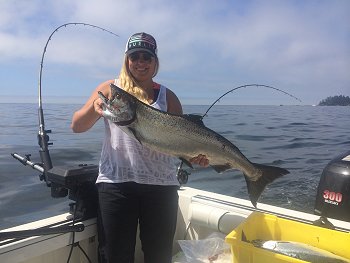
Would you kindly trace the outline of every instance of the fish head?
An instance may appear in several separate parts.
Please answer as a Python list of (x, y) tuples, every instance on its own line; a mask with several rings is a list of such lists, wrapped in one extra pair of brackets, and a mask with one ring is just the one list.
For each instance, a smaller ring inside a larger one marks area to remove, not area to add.
[(110, 84), (111, 90), (111, 97), (112, 98), (108, 99), (101, 94), (103, 93), (99, 93), (100, 98), (103, 100), (103, 116), (119, 126), (125, 126), (131, 124), (135, 120), (136, 112), (136, 98), (127, 92), (117, 86), (113, 84)]

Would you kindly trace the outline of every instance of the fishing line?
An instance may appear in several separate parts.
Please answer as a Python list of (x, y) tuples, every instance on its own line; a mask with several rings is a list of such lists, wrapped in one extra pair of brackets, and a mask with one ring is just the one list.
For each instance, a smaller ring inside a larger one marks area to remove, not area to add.
[(302, 102), (300, 99), (289, 93), (280, 89), (271, 86), (260, 84), (247, 84), (245, 85), (239, 86), (232, 89), (228, 91), (222, 95), (216, 100), (212, 103), (205, 113), (203, 114), (202, 119), (206, 116), (210, 109), (225, 96), (230, 93), (234, 91), (242, 88), (253, 87), (262, 87), (272, 89), (285, 94), (301, 102)]

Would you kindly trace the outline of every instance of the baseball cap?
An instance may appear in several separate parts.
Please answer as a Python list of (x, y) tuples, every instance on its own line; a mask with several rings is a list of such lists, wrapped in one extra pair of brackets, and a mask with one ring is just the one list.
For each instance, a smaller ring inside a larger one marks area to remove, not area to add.
[(152, 35), (142, 32), (138, 33), (136, 33), (131, 36), (128, 40), (127, 42), (125, 51), (126, 55), (128, 55), (134, 52), (139, 51), (145, 51), (149, 53), (154, 56), (157, 56), (157, 46), (156, 41)]

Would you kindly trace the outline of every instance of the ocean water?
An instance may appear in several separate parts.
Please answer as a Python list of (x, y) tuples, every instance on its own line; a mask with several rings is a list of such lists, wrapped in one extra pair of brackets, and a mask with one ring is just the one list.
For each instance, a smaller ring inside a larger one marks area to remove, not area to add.
[[(350, 107), (275, 106), (231, 106), (215, 105), (204, 119), (205, 125), (219, 133), (235, 144), (247, 158), (253, 162), (283, 167), (289, 170), (290, 174), (278, 179), (266, 188), (259, 200), (261, 202), (312, 213), (318, 184), (322, 171), (330, 160), (350, 149)], [(38, 123), (37, 104), (0, 104), (0, 229), (36, 220), (68, 211), (68, 206), (71, 201), (66, 198), (54, 199), (45, 183), (39, 180), (39, 172), (18, 162), (9, 154), (16, 153), (21, 155), (30, 154), (32, 162), (40, 162), (37, 143)], [(81, 163), (94, 164), (98, 163), (104, 132), (101, 120), (88, 132), (77, 134), (72, 133), (69, 127), (72, 114), (81, 105), (71, 104), (48, 104), (43, 106), (45, 117), (45, 128), (53, 131), (50, 135), (50, 153), (54, 165), (80, 164)], [(239, 171), (231, 171), (219, 174), (210, 168), (198, 168), (191, 170), (188, 186), (223, 194), (248, 199), (245, 180)], [(185, 113), (196, 113), (203, 114), (209, 106), (184, 106)]]

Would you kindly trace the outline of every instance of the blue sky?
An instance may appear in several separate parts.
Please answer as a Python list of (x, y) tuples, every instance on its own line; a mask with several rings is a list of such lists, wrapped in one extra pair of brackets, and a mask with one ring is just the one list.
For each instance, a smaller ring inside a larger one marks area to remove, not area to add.
[[(40, 61), (46, 41), (55, 28), (68, 22), (82, 22), (96, 25), (116, 33), (119, 37), (85, 26), (68, 26), (56, 32), (49, 43), (45, 56), (42, 78), (43, 103), (56, 101), (83, 103), (99, 83), (107, 79), (115, 78), (119, 72), (126, 41), (131, 34), (142, 31), (150, 33), (157, 39), (161, 67), (155, 80), (172, 89), (184, 104), (209, 104), (225, 92), (237, 86), (254, 83), (269, 85), (286, 91), (301, 99), (303, 104), (315, 104), (329, 96), (350, 94), (350, 0), (303, 1), (279, 0), (252, 1), (214, 0), (173, 1), (147, 0), (126, 1), (116, 0), (63, 0), (57, 1), (35, 0), (0, 0), (0, 102), (37, 102)], [(301, 104), (292, 98), (272, 90), (260, 88), (247, 88), (231, 93), (222, 100), (221, 104)]]

